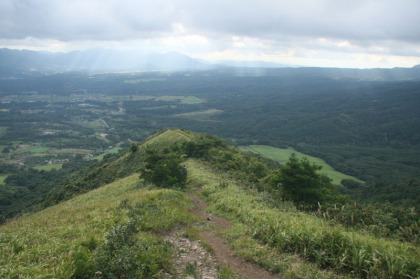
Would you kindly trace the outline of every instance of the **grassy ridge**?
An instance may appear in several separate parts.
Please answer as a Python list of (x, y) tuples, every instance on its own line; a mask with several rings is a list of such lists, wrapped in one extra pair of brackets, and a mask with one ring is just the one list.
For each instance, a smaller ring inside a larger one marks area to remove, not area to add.
[(69, 270), (65, 270), (64, 263), (70, 263), (72, 253), (77, 243), (88, 240), (91, 235), (99, 239), (103, 238), (105, 233), (122, 217), (117, 212), (110, 210), (118, 205), (123, 198), (139, 199), (142, 193), (130, 191), (138, 180), (137, 176), (131, 176), (58, 205), (48, 208), (44, 211), (20, 218), (10, 222), (0, 227), (1, 237), (1, 254), (2, 278), (17, 276), (37, 278), (63, 278), (68, 276)]
[(219, 187), (226, 184), (221, 176), (211, 172), (198, 162), (189, 160), (187, 164), (191, 182), (203, 186), (203, 194), (207, 197), (213, 211), (227, 216), (233, 220), (243, 224), (246, 228), (246, 234), (251, 235), (260, 242), (281, 252), (296, 253), (304, 258), (317, 263), (322, 268), (328, 267), (341, 271), (369, 277), (392, 278), (415, 278), (420, 275), (420, 249), (407, 244), (394, 241), (389, 241), (360, 233), (348, 231), (340, 226), (332, 226), (328, 223), (316, 217), (284, 208), (272, 208), (262, 201), (259, 195), (249, 193), (240, 187), (233, 181), (228, 181), (228, 187)]
[(282, 164), (286, 163), (289, 158), (293, 153), (299, 158), (307, 157), (311, 163), (315, 163), (323, 167), (320, 172), (327, 175), (328, 177), (332, 179), (334, 184), (341, 184), (342, 180), (348, 179), (349, 180), (354, 180), (359, 182), (363, 182), (355, 177), (344, 174), (333, 169), (334, 168), (323, 160), (319, 158), (304, 154), (295, 150), (291, 147), (284, 149), (274, 147), (265, 145), (250, 145), (250, 146), (239, 148), (244, 151), (249, 151), (262, 156), (263, 157), (273, 160)]
[[(139, 239), (150, 242), (150, 238), (159, 239), (149, 233), (155, 231), (164, 231), (174, 226), (195, 220), (186, 212), (190, 205), (189, 200), (185, 194), (171, 190), (150, 190), (138, 186), (139, 180), (136, 174), (49, 208), (43, 211), (11, 221), (0, 227), (0, 278), (70, 278), (76, 269), (74, 257), (74, 253), (83, 245), (90, 242), (99, 243), (103, 242), (106, 235), (119, 224), (124, 224), (128, 220), (127, 209), (121, 207), (122, 201), (126, 204), (135, 204), (148, 205), (144, 208), (163, 208), (159, 212), (159, 218), (146, 218), (147, 222), (140, 223)], [(141, 214), (153, 214), (143, 210)]]
[(189, 141), (193, 138), (193, 134), (190, 132), (185, 131), (177, 129), (168, 129), (170, 130), (165, 130), (153, 136), (146, 140), (144, 146), (150, 148), (159, 148), (163, 149), (169, 147), (179, 142), (182, 142)]

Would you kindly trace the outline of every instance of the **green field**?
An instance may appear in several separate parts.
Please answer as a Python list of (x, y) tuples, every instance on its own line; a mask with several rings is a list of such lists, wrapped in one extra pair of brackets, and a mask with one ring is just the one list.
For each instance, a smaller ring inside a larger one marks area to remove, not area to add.
[(155, 99), (155, 101), (178, 101), (182, 104), (198, 104), (206, 102), (206, 100), (193, 96), (163, 96)]
[(115, 147), (111, 149), (109, 149), (105, 152), (99, 155), (92, 158), (90, 159), (95, 159), (99, 161), (101, 161), (105, 155), (106, 156), (108, 154), (114, 154), (118, 153), (121, 149), (124, 149), (121, 147)]
[(193, 111), (193, 112), (178, 114), (174, 116), (188, 118), (193, 118), (197, 120), (207, 120), (213, 116), (216, 115), (223, 113), (223, 111), (222, 110), (214, 109), (207, 109), (209, 110), (197, 111)]
[(8, 128), (9, 127), (0, 127), (0, 136), (3, 136), (6, 132)]
[(168, 106), (166, 105), (164, 106), (148, 107), (141, 108), (141, 109), (146, 110), (153, 110), (162, 109), (171, 108), (173, 109), (178, 107), (176, 105), (172, 105)]
[(63, 164), (50, 164), (48, 165), (34, 167), (36, 168), (34, 169), (41, 170), (49, 171), (53, 169), (59, 170), (57, 169), (61, 169)]
[(8, 174), (1, 174), (0, 177), (0, 184), (3, 184), (5, 179), (7, 178)]
[(322, 166), (321, 173), (325, 174), (332, 179), (334, 184), (341, 184), (342, 180), (346, 179), (363, 182), (355, 177), (344, 174), (333, 169), (333, 167), (328, 164), (323, 160), (319, 158), (304, 154), (297, 151), (290, 147), (286, 149), (283, 149), (265, 145), (251, 145), (249, 146), (239, 148), (243, 151), (246, 151), (261, 155), (261, 156), (275, 161), (281, 164), (285, 164), (293, 153), (300, 159), (306, 157), (311, 162)]
[(124, 83), (132, 84), (143, 83), (158, 81), (164, 81), (167, 79), (165, 78), (146, 78), (142, 79), (132, 79), (124, 80)]
[(24, 147), (20, 150), (15, 153), (19, 153), (17, 154), (21, 153), (29, 153), (33, 154), (46, 152), (46, 151), (50, 149), (47, 147), (43, 147), (37, 146), (39, 147), (32, 147), (26, 148)]
[(124, 149), (121, 147), (115, 147), (111, 149), (107, 152), (113, 154), (114, 154), (118, 153), (121, 149)]

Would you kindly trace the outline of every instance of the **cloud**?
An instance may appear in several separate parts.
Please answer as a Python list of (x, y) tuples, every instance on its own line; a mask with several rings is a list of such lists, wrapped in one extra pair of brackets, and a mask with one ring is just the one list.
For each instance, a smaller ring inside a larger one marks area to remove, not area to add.
[(166, 47), (173, 47), (177, 50), (187, 49), (191, 52), (197, 53), (209, 52), (221, 53), (232, 50), (236, 53), (245, 53), (249, 51), (270, 56), (280, 53), (336, 53), (359, 53), (381, 55), (420, 56), (420, 2), (416, 0), (296, 0), (292, 1), (286, 0), (175, 0), (1, 0), (0, 5), (0, 43), (4, 46), (18, 41), (22, 44), (43, 41), (47, 43), (55, 42), (55, 46), (68, 47), (86, 44), (120, 46), (124, 45), (160, 49)]
[(394, 0), (348, 1), (326, 0), (309, 1), (299, 0), (290, 1), (274, 0), (251, 1), (247, 0), (233, 0), (229, 1), (211, 0), (200, 1), (182, 0), (173, 1), (167, 0), (101, 0), (3, 0), (0, 7), (1, 25), (9, 28), (1, 28), (0, 36), (10, 38), (38, 37), (64, 40), (101, 39), (129, 39), (154, 36), (158, 33), (173, 33), (173, 25), (177, 23), (196, 33), (208, 33), (257, 37), (278, 38), (284, 36), (313, 37), (322, 37), (357, 40), (387, 40), (420, 41), (420, 16), (420, 3), (415, 0)]

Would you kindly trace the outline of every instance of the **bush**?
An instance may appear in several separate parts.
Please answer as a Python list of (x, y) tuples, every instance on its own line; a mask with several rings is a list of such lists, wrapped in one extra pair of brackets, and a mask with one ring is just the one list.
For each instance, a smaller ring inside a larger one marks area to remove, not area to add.
[(155, 184), (156, 186), (170, 188), (182, 188), (186, 186), (187, 172), (185, 167), (181, 166), (182, 159), (172, 153), (165, 156), (159, 156), (156, 151), (148, 151), (148, 158), (146, 159), (147, 163), (145, 167), (142, 170), (141, 178), (148, 182)]
[(94, 275), (96, 271), (96, 264), (92, 256), (89, 252), (87, 248), (83, 247), (79, 247), (72, 255), (72, 258), (74, 265), (75, 270), (71, 278), (74, 279), (92, 278)]
[(326, 175), (320, 174), (317, 172), (323, 167), (318, 165), (310, 163), (306, 157), (300, 160), (293, 153), (288, 161), (280, 170), (279, 174), (273, 178), (273, 188), (279, 188), (283, 194), (285, 199), (294, 201), (295, 203), (310, 206), (314, 206), (319, 202), (323, 203), (333, 201), (339, 196), (338, 191), (331, 181)]
[(151, 278), (162, 270), (170, 266), (170, 248), (169, 244), (161, 240), (151, 237), (145, 239), (139, 240), (137, 227), (131, 222), (126, 222), (128, 224), (115, 226), (110, 233), (106, 235), (104, 244), (99, 247), (95, 254), (95, 258), (97, 265), (97, 275), (100, 278)]

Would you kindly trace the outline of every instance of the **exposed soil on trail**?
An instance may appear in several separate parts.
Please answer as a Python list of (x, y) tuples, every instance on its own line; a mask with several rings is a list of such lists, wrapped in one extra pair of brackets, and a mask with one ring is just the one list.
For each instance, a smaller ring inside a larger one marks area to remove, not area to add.
[(238, 278), (257, 279), (278, 279), (282, 277), (272, 274), (254, 263), (248, 262), (235, 255), (223, 238), (217, 235), (217, 232), (223, 231), (230, 228), (230, 223), (225, 219), (206, 213), (207, 203), (194, 193), (190, 193), (189, 195), (193, 200), (195, 207), (192, 212), (199, 216), (201, 216), (205, 221), (210, 229), (206, 230), (200, 231), (200, 237), (210, 245), (214, 250), (213, 254), (217, 262), (220, 266), (227, 265), (237, 274)]
[[(214, 279), (218, 278), (218, 272), (217, 268), (218, 264), (214, 256), (205, 250), (200, 240), (191, 240), (183, 236), (178, 232), (173, 232), (164, 239), (173, 244), (176, 248), (176, 256), (174, 262), (173, 262), (176, 273), (176, 278), (185, 278), (189, 279), (191, 278)], [(166, 278), (174, 278), (168, 274)]]

